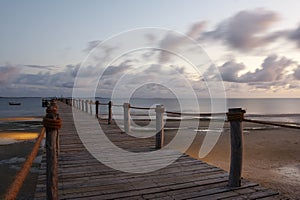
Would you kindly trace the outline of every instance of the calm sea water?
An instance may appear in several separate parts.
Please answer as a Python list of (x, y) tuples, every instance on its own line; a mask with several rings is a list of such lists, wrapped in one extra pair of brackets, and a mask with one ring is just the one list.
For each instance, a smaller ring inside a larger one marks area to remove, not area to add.
[[(45, 108), (42, 107), (42, 99), (40, 98), (0, 98), (0, 118), (15, 117), (34, 117), (41, 116), (45, 115)], [(9, 105), (9, 102), (19, 102), (22, 104), (17, 106), (13, 106)]]
[[(227, 107), (220, 106), (215, 109), (216, 112), (227, 112), (228, 108), (240, 107), (246, 110), (246, 114), (252, 118), (268, 118), (268, 120), (277, 121), (300, 122), (300, 98), (294, 99), (285, 98), (275, 99), (227, 99)], [(42, 107), (41, 102), (41, 98), (0, 98), (0, 118), (15, 117), (41, 116), (45, 115), (45, 108)], [(191, 100), (185, 100), (181, 101), (181, 108), (179, 102), (175, 99), (148, 99), (137, 98), (129, 100), (132, 106), (143, 107), (155, 107), (156, 104), (160, 104), (164, 105), (167, 111), (195, 112), (194, 106)], [(200, 112), (211, 112), (211, 103), (210, 99), (199, 99), (198, 103), (199, 103)], [(115, 116), (123, 114), (123, 108), (115, 106), (113, 110)], [(122, 105), (125, 101), (121, 99), (113, 101), (113, 105)], [(105, 114), (107, 113), (107, 106), (100, 106), (100, 113)], [(21, 106), (9, 106), (9, 101), (20, 102)], [(107, 103), (110, 99), (100, 99), (100, 102)], [(132, 110), (135, 112), (140, 112), (137, 110)]]
[[(229, 108), (242, 108), (246, 110), (246, 117), (253, 119), (257, 119), (270, 121), (289, 122), (293, 122), (300, 123), (300, 98), (293, 99), (285, 98), (276, 98), (272, 99), (227, 99), (225, 107), (217, 102), (221, 100), (214, 100), (216, 101), (214, 112), (227, 112)], [(183, 100), (179, 103), (176, 99), (149, 99), (137, 98), (135, 99), (131, 99), (129, 103), (133, 106), (140, 107), (150, 107), (154, 108), (156, 104), (160, 104), (164, 105), (167, 111), (181, 112), (185, 112), (190, 113), (196, 112), (194, 105), (191, 100)], [(211, 99), (199, 99), (198, 102), (200, 113), (204, 113), (211, 112)], [(114, 115), (122, 117), (123, 111), (123, 107), (113, 107), (113, 111)], [(121, 100), (116, 100), (112, 103), (116, 105), (121, 105), (126, 101), (119, 99)], [(148, 111), (131, 109), (133, 110), (130, 112), (139, 113), (144, 113)], [(105, 114), (107, 113), (107, 108), (102, 106), (100, 109), (101, 112)], [(104, 103), (108, 102), (110, 99), (101, 99), (100, 101)], [(183, 105), (180, 107), (180, 103)]]

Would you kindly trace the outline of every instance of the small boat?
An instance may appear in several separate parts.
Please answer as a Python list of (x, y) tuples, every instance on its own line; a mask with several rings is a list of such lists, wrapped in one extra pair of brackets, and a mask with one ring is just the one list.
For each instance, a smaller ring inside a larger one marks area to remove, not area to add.
[(21, 103), (19, 102), (9, 102), (9, 105), (21, 105)]

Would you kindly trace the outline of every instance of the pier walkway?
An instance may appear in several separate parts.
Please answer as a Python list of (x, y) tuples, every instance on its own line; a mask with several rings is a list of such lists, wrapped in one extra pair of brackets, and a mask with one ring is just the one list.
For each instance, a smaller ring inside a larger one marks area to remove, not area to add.
[[(63, 123), (62, 127), (59, 131), (60, 143), (58, 159), (58, 193), (59, 199), (147, 199), (266, 199), (281, 199), (278, 193), (243, 179), (241, 187), (235, 188), (228, 187), (228, 173), (221, 169), (190, 157), (184, 154), (172, 164), (162, 169), (148, 173), (128, 173), (119, 171), (111, 168), (101, 163), (90, 154), (82, 143), (78, 135), (74, 124), (71, 106), (58, 102), (58, 110)], [(107, 125), (106, 121), (99, 120), (99, 123), (109, 139), (118, 147), (135, 152), (155, 151), (155, 138), (151, 137), (146, 139), (140, 138), (137, 139), (126, 134), (121, 134), (121, 130), (113, 123), (111, 125)], [(46, 157), (44, 153), (43, 157), (35, 195), (35, 199), (46, 199)], [(94, 117), (80, 110), (83, 120), (88, 120)], [(163, 157), (161, 157), (152, 162), (145, 162), (145, 167), (151, 167), (151, 163), (158, 164)], [(85, 131), (96, 131), (87, 126)], [(180, 153), (174, 150), (174, 154)], [(111, 156), (118, 156), (111, 153)]]

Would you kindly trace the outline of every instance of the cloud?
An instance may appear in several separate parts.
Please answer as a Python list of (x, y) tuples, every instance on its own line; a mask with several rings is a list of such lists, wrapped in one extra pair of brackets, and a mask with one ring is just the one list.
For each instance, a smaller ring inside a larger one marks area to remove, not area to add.
[(103, 76), (114, 76), (114, 75), (126, 73), (127, 69), (128, 71), (132, 65), (130, 64), (131, 60), (127, 60), (123, 62), (120, 65), (116, 66), (108, 66), (103, 73)]
[(194, 23), (187, 32), (187, 36), (188, 36), (194, 39), (197, 39), (203, 31), (207, 23), (206, 21), (199, 21), (201, 22)]
[(19, 75), (20, 69), (18, 67), (10, 65), (6, 65), (8, 66), (1, 66), (0, 69), (0, 84), (2, 85), (7, 84), (13, 82), (15, 78)]
[[(161, 40), (160, 44), (160, 48), (162, 49), (159, 56), (157, 57), (159, 58), (158, 61), (160, 63), (165, 63), (169, 61), (173, 55), (172, 53), (164, 51), (165, 50), (176, 52), (178, 48), (182, 48), (186, 45), (189, 45), (189, 42), (187, 42), (187, 38), (178, 34), (175, 34), (171, 32), (168, 34)], [(205, 21), (199, 21), (201, 22), (194, 23), (189, 29), (186, 33), (186, 36), (196, 40), (200, 35), (200, 34), (204, 29), (207, 22)]]
[(96, 40), (92, 41), (88, 42), (88, 43), (87, 47), (83, 50), (83, 52), (88, 53), (96, 47), (98, 47), (96, 46), (102, 42), (99, 40)]
[[(292, 85), (295, 86), (294, 82), (300, 79), (300, 69), (299, 64), (295, 61), (285, 57), (280, 57), (276, 55), (270, 55), (265, 58), (260, 67), (253, 72), (247, 72), (243, 74), (239, 74), (247, 67), (242, 63), (238, 63), (233, 60), (226, 62), (222, 65), (218, 67), (220, 73), (224, 82), (226, 83), (245, 84), (252, 86), (258, 89), (270, 89), (270, 88), (274, 91), (278, 88), (293, 89)], [(209, 69), (206, 73), (206, 77), (213, 79), (214, 77), (214, 72)], [(295, 65), (297, 67), (295, 70)]]
[(183, 38), (180, 36), (172, 34), (168, 34), (164, 39), (163, 38), (160, 44), (160, 48), (162, 49), (160, 52), (158, 62), (161, 63), (165, 63), (169, 61), (170, 61), (172, 55), (170, 52), (164, 51), (167, 50), (175, 52), (179, 45), (181, 45), (183, 41)]
[(290, 31), (290, 32), (288, 36), (288, 40), (289, 39), (296, 42), (299, 49), (300, 47), (300, 24), (297, 29)]
[(300, 80), (300, 65), (298, 65), (296, 71), (295, 69), (293, 76), (294, 74), (295, 79)]
[(260, 69), (256, 69), (256, 71), (252, 73), (253, 72), (249, 72), (243, 75), (239, 78), (241, 83), (242, 82), (272, 82), (281, 80), (285, 78), (286, 72), (286, 68), (296, 63), (294, 61), (285, 57), (278, 58), (278, 56), (276, 55), (271, 55), (266, 58), (262, 64)]
[(278, 14), (274, 12), (261, 9), (255, 10), (249, 10), (241, 11), (236, 14), (232, 17), (225, 20), (218, 24), (214, 30), (203, 33), (203, 39), (216, 39), (221, 40), (227, 45), (232, 48), (245, 52), (252, 50), (254, 48), (265, 45), (270, 42), (273, 38), (262, 36), (279, 18)]
[(223, 81), (230, 82), (240, 82), (239, 79), (238, 74), (241, 70), (245, 69), (245, 65), (242, 63), (237, 63), (233, 60), (225, 63), (221, 66), (220, 65), (219, 70), (222, 76)]
[(24, 65), (22, 66), (31, 68), (40, 69), (44, 69), (51, 70), (59, 68), (57, 66), (49, 65)]

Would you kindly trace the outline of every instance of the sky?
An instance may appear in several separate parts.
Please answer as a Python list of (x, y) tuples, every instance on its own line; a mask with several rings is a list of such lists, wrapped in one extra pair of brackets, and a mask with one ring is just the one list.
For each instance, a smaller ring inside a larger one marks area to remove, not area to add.
[[(148, 1), (128, 0), (124, 1), (84, 0), (43, 1), (37, 0), (19, 1), (13, 0), (0, 0), (0, 96), (72, 96), (74, 85), (82, 91), (84, 96), (91, 93), (83, 93), (94, 84), (96, 88), (94, 92), (97, 96), (125, 95), (126, 91), (139, 91), (141, 97), (152, 97), (172, 94), (176, 96), (184, 94), (188, 90), (193, 90), (199, 97), (219, 92), (206, 82), (213, 81), (221, 83), (228, 98), (300, 98), (300, 26), (299, 1), (295, 0), (280, 1), (276, 0), (241, 0), (213, 1), (191, 0), (184, 1), (176, 0), (156, 0)], [(192, 47), (186, 38), (194, 42)], [(193, 52), (188, 48), (197, 48)], [(195, 63), (190, 62), (196, 56)]]

